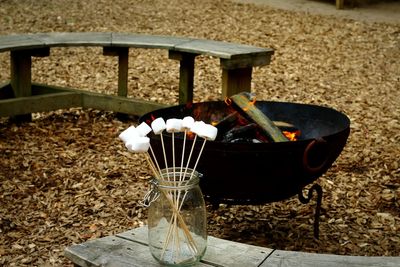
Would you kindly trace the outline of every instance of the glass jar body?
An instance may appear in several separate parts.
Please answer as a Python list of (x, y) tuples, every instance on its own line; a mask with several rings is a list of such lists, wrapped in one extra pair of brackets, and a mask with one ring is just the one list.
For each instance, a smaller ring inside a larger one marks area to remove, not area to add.
[(203, 256), (205, 252), (207, 244), (207, 230), (206, 211), (204, 199), (199, 184), (199, 174), (190, 170), (185, 171), (178, 168), (171, 168), (162, 170), (162, 175), (157, 179), (153, 179), (154, 189), (159, 196), (150, 204), (148, 214), (148, 234), (150, 251), (154, 258), (162, 264), (170, 266), (188, 266), (197, 263)]

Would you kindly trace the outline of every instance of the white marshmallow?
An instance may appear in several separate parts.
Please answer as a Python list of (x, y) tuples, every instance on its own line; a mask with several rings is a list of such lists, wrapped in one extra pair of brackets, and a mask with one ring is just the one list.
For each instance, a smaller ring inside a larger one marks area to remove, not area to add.
[(180, 119), (171, 118), (173, 119), (168, 119), (166, 122), (166, 131), (170, 133), (174, 132), (178, 132), (182, 131), (182, 120)]
[(152, 128), (151, 127), (146, 124), (148, 123), (143, 122), (135, 129), (137, 129), (141, 137), (142, 135), (143, 137), (147, 135), (147, 134), (151, 132)]
[(162, 133), (166, 128), (166, 124), (163, 118), (159, 117), (161, 118), (158, 118), (153, 121), (152, 120), (151, 126), (153, 130), (154, 134), (156, 134), (157, 135)]
[(201, 134), (201, 130), (204, 126), (206, 124), (202, 121), (195, 121), (190, 129), (190, 131), (198, 135), (199, 135), (200, 132)]
[(182, 119), (182, 130), (190, 130), (194, 123), (194, 118), (190, 116), (187, 116)]
[(200, 132), (196, 134), (205, 139), (210, 141), (214, 141), (216, 138), (218, 131), (218, 129), (212, 125), (210, 124), (206, 124), (200, 128)]
[(139, 135), (139, 132), (137, 130), (134, 126), (131, 126), (127, 128), (127, 129), (120, 133), (119, 137), (125, 144), (129, 139), (140, 136)]
[(140, 137), (133, 138), (129, 140), (126, 144), (127, 149), (131, 152), (138, 153), (142, 153), (147, 152), (150, 146), (150, 139), (147, 137), (142, 137), (138, 136)]

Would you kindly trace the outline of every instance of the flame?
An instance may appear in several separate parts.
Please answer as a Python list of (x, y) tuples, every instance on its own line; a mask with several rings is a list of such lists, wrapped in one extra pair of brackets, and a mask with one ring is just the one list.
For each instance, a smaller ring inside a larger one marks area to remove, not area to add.
[(256, 103), (256, 98), (254, 95), (250, 100), (250, 104), (253, 105)]
[(301, 132), (298, 130), (293, 132), (289, 131), (282, 131), (283, 134), (291, 141), (297, 141), (299, 136), (300, 136)]

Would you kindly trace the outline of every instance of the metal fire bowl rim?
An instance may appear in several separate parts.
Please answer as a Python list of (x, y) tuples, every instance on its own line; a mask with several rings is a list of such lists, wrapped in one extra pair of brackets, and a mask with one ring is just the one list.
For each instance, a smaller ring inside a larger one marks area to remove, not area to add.
[[(262, 152), (267, 148), (281, 150), (286, 148), (290, 149), (297, 145), (302, 146), (306, 145), (316, 138), (306, 138), (295, 141), (283, 142), (267, 142), (255, 143), (241, 142), (233, 143), (218, 141), (206, 141), (214, 144), (218, 144), (218, 150), (222, 148), (227, 150), (227, 151), (240, 149), (242, 147), (253, 152)], [(326, 135), (322, 135), (319, 137), (327, 138), (346, 131), (349, 131), (350, 127), (350, 120), (347, 115), (331, 107), (314, 104), (292, 102), (280, 101), (275, 101), (257, 100), (256, 105), (266, 104), (292, 106), (304, 108), (315, 109), (332, 113), (336, 118), (341, 120), (342, 127)], [(168, 115), (171, 111), (175, 111), (173, 116), (168, 116), (163, 119), (176, 118), (176, 112), (180, 109), (190, 110), (194, 106), (211, 104), (209, 105), (220, 105), (224, 103), (222, 100), (218, 101), (207, 101), (191, 103), (187, 104), (173, 105), (165, 108), (157, 109), (142, 115), (139, 119), (139, 122), (143, 122), (150, 118), (151, 115), (160, 113), (163, 114), (167, 113)], [(181, 136), (175, 134), (175, 140), (184, 140)], [(151, 138), (159, 139), (160, 137), (155, 135), (151, 132), (150, 134)], [(166, 132), (162, 134), (165, 136), (171, 137), (170, 133)], [(193, 140), (187, 140), (187, 142), (191, 142)], [(213, 148), (208, 147), (209, 150)]]

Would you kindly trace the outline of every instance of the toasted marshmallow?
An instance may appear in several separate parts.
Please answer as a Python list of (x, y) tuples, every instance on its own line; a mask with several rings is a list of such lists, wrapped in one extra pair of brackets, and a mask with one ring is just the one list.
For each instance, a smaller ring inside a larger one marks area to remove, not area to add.
[(210, 124), (206, 124), (200, 128), (200, 132), (196, 134), (198, 134), (201, 137), (209, 141), (214, 141), (216, 138), (218, 131), (218, 129), (217, 128)]
[(153, 130), (154, 134), (158, 135), (162, 133), (166, 128), (166, 124), (163, 118), (160, 117), (151, 122), (151, 126)]
[(129, 127), (119, 134), (119, 138), (125, 143), (129, 141), (128, 140), (133, 138), (136, 137), (140, 136), (139, 132), (138, 131), (134, 126), (131, 126)]
[(186, 130), (190, 130), (194, 123), (194, 118), (190, 116), (187, 116), (182, 119), (182, 130), (184, 131)]
[(143, 122), (136, 128), (138, 131), (140, 136), (145, 137), (143, 136), (147, 136), (147, 134), (151, 132), (152, 128), (150, 126), (149, 127), (147, 123)]
[(126, 144), (127, 149), (131, 152), (138, 153), (142, 153), (147, 152), (150, 146), (150, 140), (148, 137), (144, 137), (138, 136), (140, 137), (133, 138), (129, 140)]
[(170, 133), (177, 132), (181, 132), (182, 130), (182, 120), (180, 119), (171, 118), (173, 119), (168, 119), (166, 122), (166, 131)]

